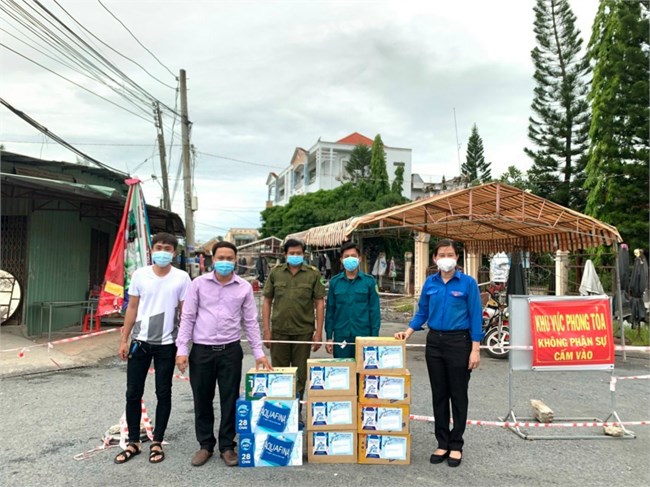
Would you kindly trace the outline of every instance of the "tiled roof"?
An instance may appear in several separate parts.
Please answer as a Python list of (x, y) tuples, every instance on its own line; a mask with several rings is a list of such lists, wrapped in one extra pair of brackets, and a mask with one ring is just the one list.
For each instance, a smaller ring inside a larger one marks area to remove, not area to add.
[(361, 144), (369, 146), (372, 146), (373, 140), (357, 132), (355, 132), (337, 141), (336, 143), (339, 144), (357, 145)]

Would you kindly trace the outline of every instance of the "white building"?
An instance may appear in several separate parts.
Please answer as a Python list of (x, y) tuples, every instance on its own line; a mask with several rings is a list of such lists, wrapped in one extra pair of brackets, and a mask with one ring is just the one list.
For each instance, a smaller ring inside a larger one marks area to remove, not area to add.
[[(308, 151), (299, 147), (295, 149), (290, 165), (278, 174), (271, 172), (267, 178), (268, 194), (267, 206), (281, 206), (286, 204), (292, 196), (314, 192), (320, 190), (331, 190), (349, 181), (345, 166), (355, 145), (362, 144), (372, 147), (373, 140), (355, 132), (336, 142), (329, 142), (318, 140)], [(391, 185), (395, 177), (395, 170), (400, 164), (404, 166), (403, 196), (411, 199), (411, 149), (390, 147), (385, 145), (386, 162), (389, 181)]]

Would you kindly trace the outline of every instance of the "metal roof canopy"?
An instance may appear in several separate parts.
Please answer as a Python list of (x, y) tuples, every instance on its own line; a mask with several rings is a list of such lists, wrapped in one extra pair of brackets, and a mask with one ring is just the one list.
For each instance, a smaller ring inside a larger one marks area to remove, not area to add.
[(360, 216), (314, 228), (287, 236), (287, 238), (299, 238), (309, 245), (320, 247), (330, 247), (339, 245), (348, 239), (353, 233), (369, 227), (376, 231), (405, 228), (428, 233), (441, 238), (449, 238), (464, 244), (466, 251), (480, 253), (492, 253), (520, 248), (538, 252), (553, 252), (559, 250), (575, 250), (623, 242), (617, 229), (594, 218), (564, 207), (551, 201), (503, 183), (496, 182), (440, 194)]
[[(104, 186), (82, 184), (4, 173), (0, 173), (2, 195), (11, 198), (26, 198), (31, 199), (40, 198), (46, 200), (54, 198), (59, 198), (76, 206), (80, 212), (80, 216), (92, 218), (103, 217), (111, 218), (118, 227), (123, 212), (126, 199), (116, 189)], [(163, 231), (179, 235), (185, 235), (184, 224), (177, 214), (151, 205), (147, 205), (147, 212), (152, 233)]]

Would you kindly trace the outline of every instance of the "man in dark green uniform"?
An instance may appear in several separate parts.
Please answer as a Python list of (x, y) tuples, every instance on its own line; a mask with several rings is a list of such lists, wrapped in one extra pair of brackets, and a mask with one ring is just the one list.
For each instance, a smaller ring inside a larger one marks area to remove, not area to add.
[[(287, 262), (272, 269), (266, 281), (263, 291), (263, 337), (265, 341), (272, 340), (306, 342), (323, 342), (322, 334), (324, 317), (324, 299), (326, 292), (320, 273), (317, 269), (304, 263), (304, 244), (298, 240), (290, 239), (283, 244)], [(272, 343), (270, 347), (273, 367), (297, 367), (297, 389), (302, 399), (305, 386), (307, 371), (307, 362), (311, 351), (317, 351), (321, 345), (282, 343)], [(268, 341), (265, 345), (269, 348)]]
[(359, 270), (360, 252), (356, 244), (352, 242), (345, 242), (341, 248), (341, 261), (345, 270), (330, 280), (326, 309), (325, 331), (328, 341), (348, 342), (344, 348), (338, 345), (326, 345), (327, 353), (333, 353), (335, 358), (355, 358), (355, 337), (360, 336), (378, 336), (380, 327), (380, 308), (379, 297), (376, 283), (373, 277)]

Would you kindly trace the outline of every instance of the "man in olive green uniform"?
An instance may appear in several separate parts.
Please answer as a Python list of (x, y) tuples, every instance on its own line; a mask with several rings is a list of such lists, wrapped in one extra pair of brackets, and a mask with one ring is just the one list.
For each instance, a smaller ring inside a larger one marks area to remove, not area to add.
[(359, 248), (352, 242), (345, 242), (341, 248), (341, 261), (345, 270), (330, 280), (327, 302), (325, 328), (327, 341), (344, 342), (348, 344), (343, 348), (339, 345), (326, 345), (327, 353), (333, 353), (335, 358), (355, 358), (355, 337), (360, 336), (378, 336), (380, 327), (380, 305), (376, 282), (373, 277), (359, 270), (360, 256)]
[[(306, 342), (322, 342), (322, 335), (324, 316), (324, 299), (326, 292), (319, 271), (315, 268), (304, 263), (304, 243), (290, 238), (284, 245), (286, 263), (271, 269), (263, 290), (263, 337), (265, 341), (272, 340)], [(297, 367), (297, 389), (301, 399), (305, 388), (307, 372), (307, 361), (312, 350), (317, 351), (321, 345), (282, 343), (270, 343), (272, 366), (277, 367)]]

